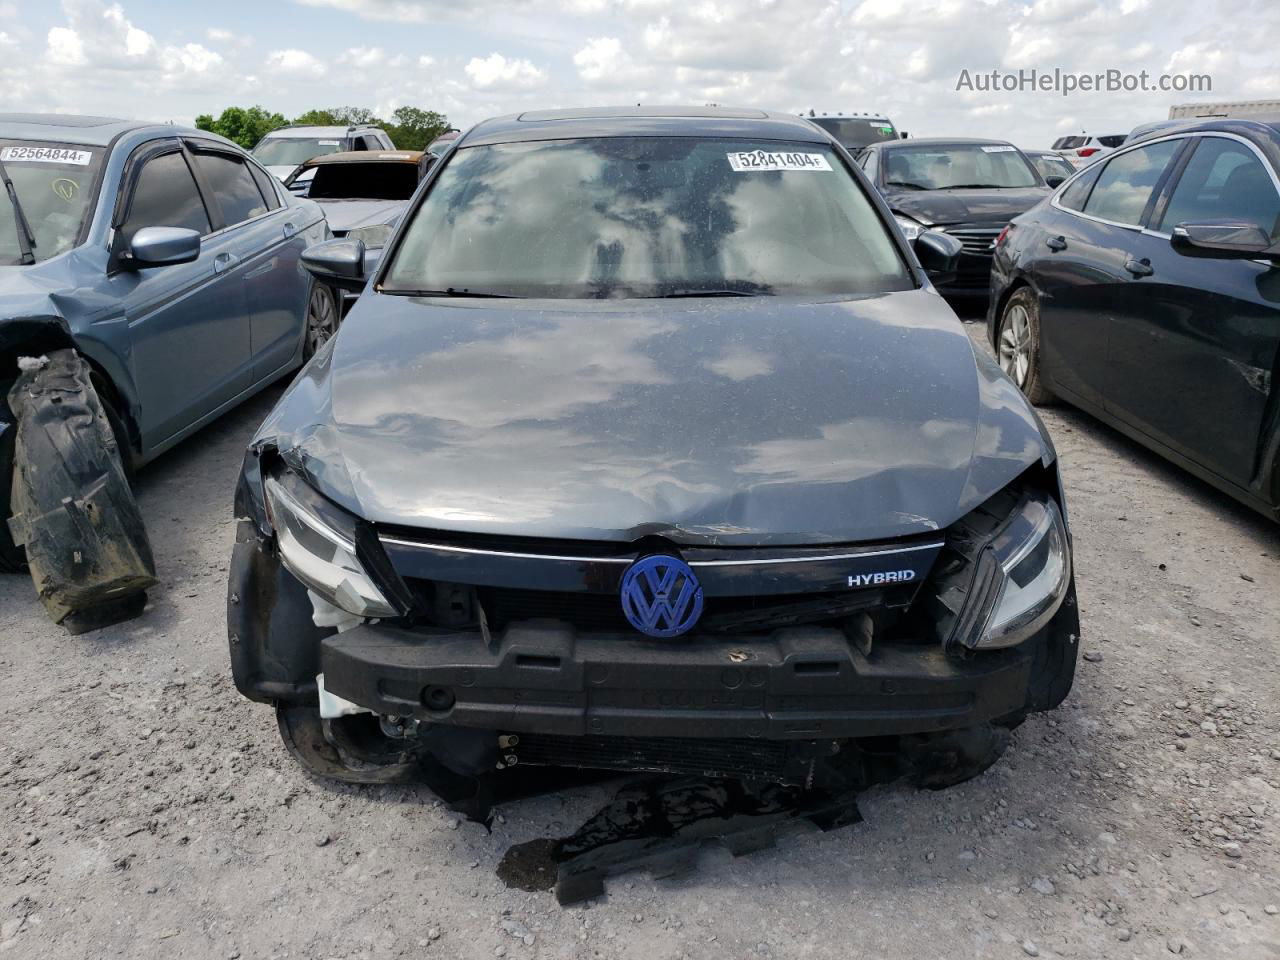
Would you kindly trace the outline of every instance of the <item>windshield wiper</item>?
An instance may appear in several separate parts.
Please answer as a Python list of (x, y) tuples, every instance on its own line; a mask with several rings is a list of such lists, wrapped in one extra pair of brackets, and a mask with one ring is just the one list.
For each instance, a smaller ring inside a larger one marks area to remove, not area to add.
[(19, 199), (14, 185), (4, 166), (3, 161), (0, 161), (0, 180), (3, 184), (10, 199), (14, 211), (20, 254), (21, 252), (20, 264), (27, 265), (35, 263), (33, 248), (38, 244), (27, 220)]
[(657, 295), (652, 298), (665, 299), (712, 297), (754, 297), (764, 295), (758, 292), (730, 289), (707, 289), (703, 290), (680, 290)]
[(455, 288), (451, 287), (441, 290), (419, 289), (397, 289), (381, 288), (377, 291), (382, 294), (411, 297), (458, 298), (490, 298), (523, 299), (517, 296), (497, 293), (473, 291), (463, 288)]
[(950, 184), (942, 189), (999, 189), (1004, 188), (1003, 185), (990, 183), (963, 183), (959, 184)]
[(886, 186), (901, 187), (918, 190), (928, 190), (933, 188), (917, 182), (891, 180), (886, 182)]

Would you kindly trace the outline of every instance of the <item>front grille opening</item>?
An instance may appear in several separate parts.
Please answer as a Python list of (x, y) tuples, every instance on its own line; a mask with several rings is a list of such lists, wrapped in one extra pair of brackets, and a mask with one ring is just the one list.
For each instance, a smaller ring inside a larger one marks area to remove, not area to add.
[[(890, 638), (914, 596), (914, 583), (858, 590), (742, 598), (708, 597), (705, 602), (703, 614), (697, 626), (680, 640), (699, 636), (766, 635), (776, 629), (798, 626), (825, 626), (845, 630), (855, 642)], [(486, 629), (497, 635), (516, 623), (539, 620), (564, 622), (580, 632), (641, 636), (625, 619), (618, 596), (613, 593), (564, 592), (484, 587), (412, 579), (407, 582), (420, 601), (421, 625), (443, 629), (479, 629), (482, 615)]]

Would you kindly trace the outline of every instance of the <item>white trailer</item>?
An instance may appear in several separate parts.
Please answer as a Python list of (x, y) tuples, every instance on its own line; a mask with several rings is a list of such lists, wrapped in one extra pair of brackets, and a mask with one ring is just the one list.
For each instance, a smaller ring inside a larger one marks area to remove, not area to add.
[(1222, 118), (1233, 118), (1246, 117), (1258, 114), (1280, 114), (1280, 100), (1239, 101), (1210, 103), (1189, 103), (1170, 106), (1169, 119)]

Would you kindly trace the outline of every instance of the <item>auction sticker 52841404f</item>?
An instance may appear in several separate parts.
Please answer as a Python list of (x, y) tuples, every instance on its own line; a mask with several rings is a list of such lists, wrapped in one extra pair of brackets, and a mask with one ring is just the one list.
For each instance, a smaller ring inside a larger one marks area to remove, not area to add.
[(830, 172), (832, 168), (824, 155), (816, 153), (792, 152), (769, 152), (761, 150), (731, 153), (726, 156), (734, 172), (795, 171), (805, 171), (809, 172), (822, 171)]
[(32, 146), (8, 146), (0, 150), (0, 160), (5, 163), (16, 162), (39, 162), (87, 166), (91, 161), (93, 156), (92, 151), (58, 147)]

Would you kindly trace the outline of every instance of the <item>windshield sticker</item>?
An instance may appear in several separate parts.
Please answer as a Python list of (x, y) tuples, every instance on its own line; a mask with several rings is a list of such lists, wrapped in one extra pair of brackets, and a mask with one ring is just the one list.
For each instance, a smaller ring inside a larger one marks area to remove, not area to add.
[(0, 153), (0, 160), (5, 163), (16, 162), (40, 162), (87, 166), (92, 160), (93, 155), (91, 151), (54, 147), (7, 146)]
[(730, 153), (726, 155), (733, 171), (738, 172), (788, 171), (831, 171), (832, 169), (824, 155), (815, 153), (771, 152), (757, 150), (748, 152)]
[(78, 192), (79, 186), (78, 182), (67, 178), (59, 178), (51, 181), (51, 187), (54, 193), (65, 201), (70, 202), (75, 198)]
[(319, 140), (317, 144), (324, 146), (336, 146), (340, 145), (338, 140)]
[(982, 146), (981, 150), (986, 153), (991, 153), (1014, 152), (1016, 147), (1009, 145), (995, 145), (993, 146)]

